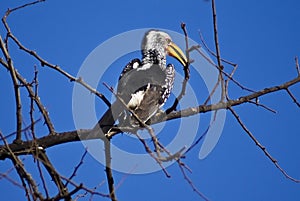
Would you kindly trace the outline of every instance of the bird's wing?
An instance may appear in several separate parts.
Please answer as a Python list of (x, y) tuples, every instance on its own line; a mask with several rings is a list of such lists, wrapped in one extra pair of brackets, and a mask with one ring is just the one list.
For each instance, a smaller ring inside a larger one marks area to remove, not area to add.
[(158, 110), (159, 108), (163, 106), (166, 101), (169, 97), (171, 93), (171, 91), (173, 87), (175, 75), (175, 69), (173, 65), (169, 64), (164, 71), (165, 77), (164, 81), (162, 85), (158, 84), (150, 84), (146, 87), (141, 88), (138, 92), (140, 96), (136, 96), (141, 98), (142, 100), (138, 101), (134, 101), (139, 103), (135, 109), (134, 110), (134, 111), (141, 120), (145, 122), (151, 118)]
[(136, 115), (144, 122), (145, 122), (151, 118), (157, 111), (160, 107), (161, 106), (160, 101), (162, 94), (162, 87), (158, 85), (155, 85), (149, 84), (147, 88), (142, 91), (143, 95), (142, 99), (137, 107), (133, 110)]
[(119, 80), (121, 80), (124, 75), (133, 69), (134, 69), (138, 68), (141, 64), (141, 62), (138, 58), (134, 58), (136, 59), (131, 60), (123, 69), (119, 77)]

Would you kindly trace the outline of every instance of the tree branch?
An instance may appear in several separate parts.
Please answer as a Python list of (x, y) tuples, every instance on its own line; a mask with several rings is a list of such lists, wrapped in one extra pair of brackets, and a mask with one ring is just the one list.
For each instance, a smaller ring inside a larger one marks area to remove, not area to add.
[(17, 131), (15, 141), (16, 143), (20, 143), (21, 142), (22, 118), (22, 109), (20, 93), (19, 86), (16, 75), (16, 70), (14, 66), (11, 58), (8, 52), (8, 50), (3, 41), (1, 35), (0, 36), (0, 47), (5, 58), (7, 62), (8, 69), (10, 73), (13, 84), (15, 97), (16, 111), (17, 122), (16, 131)]
[(182, 99), (186, 92), (186, 89), (187, 83), (190, 77), (190, 71), (189, 67), (190, 63), (190, 53), (188, 41), (188, 36), (186, 28), (186, 24), (185, 23), (181, 23), (181, 29), (183, 30), (185, 37), (185, 43), (186, 47), (185, 48), (185, 52), (187, 59), (187, 63), (184, 67), (183, 65), (184, 74), (184, 78), (182, 84), (181, 92), (180, 93), (176, 98), (174, 101), (173, 105), (169, 108), (166, 111), (167, 114), (172, 113), (170, 112), (175, 111), (178, 105), (180, 100)]
[[(221, 109), (227, 109), (231, 107), (246, 103), (252, 100), (271, 93), (286, 89), (300, 82), (300, 76), (299, 76), (291, 80), (280, 85), (274, 86), (267, 88), (261, 90), (239, 98), (234, 100), (229, 100), (225, 102), (220, 102), (215, 104), (207, 105), (201, 105), (173, 112), (167, 115), (165, 114), (160, 114), (163, 116), (157, 116), (152, 118), (150, 123), (154, 124), (175, 119), (196, 115), (200, 113), (204, 113)], [(37, 145), (42, 147), (45, 149), (57, 145), (65, 143), (83, 140), (98, 139), (99, 135), (92, 133), (90, 129), (79, 129), (81, 130), (76, 130), (59, 133), (56, 133), (52, 135), (46, 136), (36, 139)], [(32, 153), (32, 141), (26, 141), (19, 145), (13, 143), (9, 145), (10, 149), (17, 155), (24, 155)], [(4, 159), (9, 157), (9, 154), (3, 144), (0, 148), (0, 160), (4, 160)], [(123, 132), (120, 129), (118, 132), (119, 133)]]
[[(4, 143), (4, 145), (3, 145), (7, 151), (10, 159), (14, 165), (15, 168), (22, 182), (24, 188), (26, 192), (27, 195), (28, 193), (28, 199), (29, 197), (29, 193), (32, 194), (33, 198), (35, 199), (39, 198), (38, 199), (42, 200), (44, 199), (42, 195), (38, 190), (38, 188), (35, 181), (34, 181), (32, 177), (26, 170), (22, 162), (15, 154), (10, 148), (9, 145), (1, 132), (0, 131), (0, 136), (2, 140)], [(30, 191), (32, 191), (32, 193), (28, 191), (24, 179), (28, 183)]]
[(224, 81), (222, 73), (224, 67), (223, 66), (221, 60), (219, 44), (218, 36), (217, 21), (216, 8), (215, 4), (215, 0), (212, 0), (212, 8), (213, 18), (214, 34), (214, 38), (216, 53), (219, 70), (218, 84), (219, 82), (221, 85), (221, 101), (223, 101), (225, 97), (225, 90)]
[[(16, 71), (16, 76), (19, 81), (26, 89), (30, 97), (30, 98), (34, 99), (35, 102), (37, 106), (42, 114), (46, 124), (49, 131), (49, 135), (50, 134), (56, 133), (55, 132), (54, 126), (51, 120), (48, 112), (42, 103), (39, 97), (36, 96), (34, 91), (33, 90), (30, 85), (31, 84), (27, 82), (25, 78), (24, 78), (17, 72)], [(5, 62), (0, 58), (0, 62), (4, 67), (8, 69), (9, 67), (7, 63)]]
[(106, 166), (105, 170), (108, 184), (109, 190), (110, 193), (109, 193), (111, 200), (112, 201), (117, 201), (117, 200), (114, 187), (114, 180), (111, 167), (111, 143), (109, 139), (104, 139), (105, 154)]
[(293, 182), (300, 183), (300, 180), (294, 178), (287, 174), (285, 170), (279, 165), (277, 160), (273, 157), (271, 155), (266, 149), (266, 147), (265, 147), (261, 144), (259, 142), (241, 120), (237, 113), (230, 107), (229, 106), (229, 110), (233, 115), (235, 117), (239, 124), (252, 140), (264, 153), (271, 161), (276, 167), (278, 169), (279, 169), (282, 174), (287, 178), (293, 181)]

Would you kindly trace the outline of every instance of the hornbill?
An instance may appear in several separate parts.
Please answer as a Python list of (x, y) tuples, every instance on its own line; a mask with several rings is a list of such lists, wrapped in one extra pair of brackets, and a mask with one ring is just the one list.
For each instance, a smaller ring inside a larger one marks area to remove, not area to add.
[(167, 33), (157, 30), (149, 30), (144, 35), (141, 46), (142, 54), (142, 60), (134, 59), (127, 64), (120, 75), (117, 88), (117, 94), (118, 98), (105, 113), (94, 128), (93, 130), (97, 130), (99, 133), (99, 125), (105, 135), (114, 124), (116, 120), (123, 121), (125, 115), (131, 126), (138, 126), (139, 122), (127, 112), (125, 110), (124, 105), (121, 104), (120, 99), (136, 114), (140, 121), (146, 123), (164, 104), (170, 95), (173, 86), (175, 74), (174, 66), (171, 64), (166, 65), (166, 56), (168, 55), (177, 59), (183, 66), (187, 65), (187, 59), (185, 55), (175, 43), (173, 43), (171, 38)]

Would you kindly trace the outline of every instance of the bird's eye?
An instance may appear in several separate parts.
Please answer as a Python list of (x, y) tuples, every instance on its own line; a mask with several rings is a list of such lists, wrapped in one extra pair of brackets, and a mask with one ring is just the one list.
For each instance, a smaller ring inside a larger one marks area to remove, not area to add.
[(170, 38), (166, 38), (167, 43), (169, 44), (171, 41), (171, 39)]

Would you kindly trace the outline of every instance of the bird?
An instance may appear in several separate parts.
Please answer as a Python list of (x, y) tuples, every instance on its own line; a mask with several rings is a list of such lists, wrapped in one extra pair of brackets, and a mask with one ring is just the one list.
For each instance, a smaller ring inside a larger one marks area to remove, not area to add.
[[(173, 64), (166, 64), (166, 59), (167, 55), (175, 58), (185, 67), (188, 63), (187, 58), (183, 52), (172, 40), (169, 34), (161, 30), (151, 29), (145, 33), (141, 43), (141, 47), (142, 59), (135, 58), (128, 63), (123, 69), (118, 79), (117, 92), (117, 99), (105, 113), (93, 129), (101, 128), (103, 133), (107, 133), (117, 120), (122, 121), (120, 117), (123, 113), (123, 120), (127, 119), (131, 126), (139, 126), (140, 122), (145, 123), (154, 115), (158, 112), (161, 107), (165, 104), (171, 93), (173, 87), (175, 75), (175, 69)], [(139, 120), (132, 116), (128, 111), (126, 112), (120, 100), (137, 116)]]

